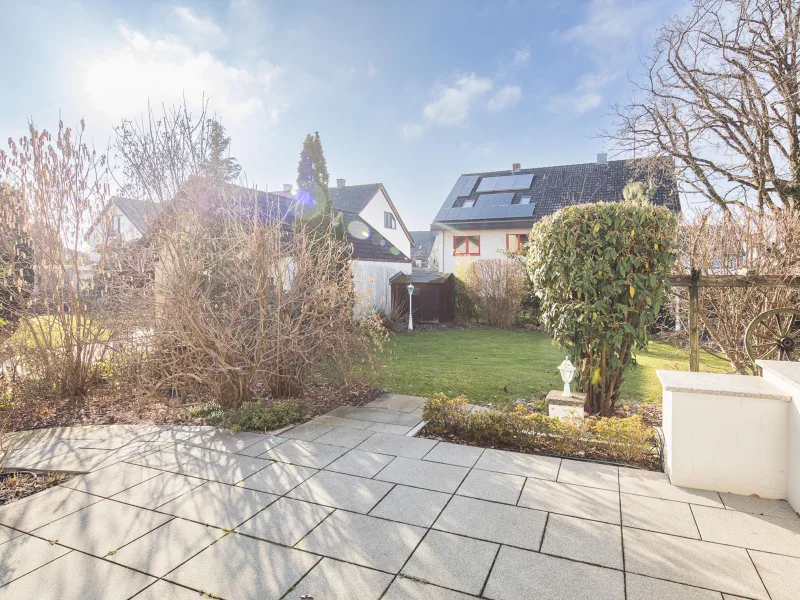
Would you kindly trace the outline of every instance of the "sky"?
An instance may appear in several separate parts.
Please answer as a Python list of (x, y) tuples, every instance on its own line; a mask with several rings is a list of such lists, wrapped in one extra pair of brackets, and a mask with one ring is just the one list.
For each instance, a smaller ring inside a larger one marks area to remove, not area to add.
[(609, 107), (630, 97), (657, 27), (681, 6), (674, 0), (286, 0), (282, 1), (236, 0), (197, 2), (33, 0), (0, 0), (0, 91), (0, 140), (23, 135), (31, 118), (39, 128), (57, 129), (59, 117), (68, 125), (84, 120), (98, 152), (109, 147), (114, 124), (143, 114), (149, 106), (173, 105), (183, 100), (196, 109), (204, 99), (232, 138), (231, 153), (241, 164), (250, 184), (270, 191), (295, 182), (301, 144), (307, 132), (320, 132), (332, 184), (341, 177), (349, 184), (382, 182), (410, 230), (426, 230), (460, 173), (508, 169), (517, 161), (526, 167), (592, 162), (599, 151), (614, 150), (598, 135), (612, 125)]

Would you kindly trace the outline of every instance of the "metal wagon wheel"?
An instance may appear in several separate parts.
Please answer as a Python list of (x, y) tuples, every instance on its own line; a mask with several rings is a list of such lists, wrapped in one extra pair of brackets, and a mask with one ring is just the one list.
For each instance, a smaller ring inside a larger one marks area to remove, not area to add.
[(800, 360), (800, 310), (791, 308), (781, 308), (766, 311), (756, 316), (747, 328), (745, 336), (745, 345), (746, 351), (751, 360), (781, 360), (796, 361)]

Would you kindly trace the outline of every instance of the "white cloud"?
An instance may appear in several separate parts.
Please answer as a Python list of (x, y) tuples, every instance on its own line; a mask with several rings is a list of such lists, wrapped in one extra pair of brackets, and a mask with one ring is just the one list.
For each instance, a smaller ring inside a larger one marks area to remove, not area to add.
[(487, 107), (490, 112), (496, 112), (508, 109), (517, 105), (521, 98), (522, 92), (520, 86), (506, 85), (491, 97)]
[(660, 9), (670, 0), (590, 0), (586, 20), (565, 31), (562, 38), (567, 41), (580, 43), (604, 54), (614, 54), (623, 46), (645, 34), (651, 25), (660, 20)]
[(148, 101), (157, 105), (163, 102), (168, 105), (181, 102), (185, 96), (188, 102), (198, 101), (204, 93), (211, 101), (211, 108), (227, 123), (236, 124), (255, 118), (267, 124), (277, 122), (283, 103), (276, 98), (276, 82), (284, 72), (280, 67), (265, 61), (260, 61), (246, 65), (234, 65), (223, 61), (208, 51), (195, 50), (180, 38), (170, 37), (151, 37), (133, 29), (123, 22), (117, 28), (121, 41), (118, 49), (99, 57), (85, 68), (84, 93), (90, 106), (114, 122), (125, 116), (137, 115), (144, 111)]
[(491, 79), (479, 77), (474, 73), (467, 73), (460, 76), (450, 85), (440, 87), (435, 99), (426, 105), (423, 110), (423, 115), (426, 121), (434, 125), (450, 126), (462, 124), (468, 119), (470, 110), (477, 98), (488, 92), (493, 86)]
[(555, 95), (550, 98), (549, 108), (552, 112), (561, 113), (571, 113), (580, 115), (598, 107), (603, 103), (602, 89), (617, 77), (613, 74), (607, 73), (595, 73), (591, 72), (583, 75), (578, 81), (573, 90), (567, 93)]
[(424, 130), (424, 126), (421, 124), (406, 124), (401, 129), (402, 135), (407, 138), (414, 138), (419, 137), (423, 134)]
[(367, 76), (371, 78), (377, 76), (378, 72), (378, 71), (374, 63), (370, 62), (369, 62), (367, 66)]
[(220, 27), (209, 17), (198, 17), (191, 8), (184, 6), (175, 6), (172, 10), (183, 27), (190, 35), (206, 39), (218, 39), (223, 37), (223, 33)]
[(527, 47), (515, 50), (514, 56), (512, 62), (513, 66), (518, 68), (522, 68), (526, 66), (529, 62), (530, 58), (530, 51)]

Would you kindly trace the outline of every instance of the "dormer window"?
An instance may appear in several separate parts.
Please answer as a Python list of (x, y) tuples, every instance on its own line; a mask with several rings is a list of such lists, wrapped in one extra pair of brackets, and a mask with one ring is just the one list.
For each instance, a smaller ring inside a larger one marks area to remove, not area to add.
[(396, 219), (393, 213), (389, 212), (384, 212), (384, 227), (392, 230), (396, 229), (397, 224)]

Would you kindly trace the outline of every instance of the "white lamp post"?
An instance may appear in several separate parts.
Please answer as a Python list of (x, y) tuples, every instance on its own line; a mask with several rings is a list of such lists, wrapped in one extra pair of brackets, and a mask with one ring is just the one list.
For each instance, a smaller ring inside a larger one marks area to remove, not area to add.
[(567, 396), (571, 395), (570, 383), (574, 376), (576, 369), (574, 365), (569, 360), (567, 356), (564, 361), (558, 367), (564, 385), (563, 394)]
[(407, 288), (409, 295), (409, 311), (408, 330), (413, 332), (413, 324), (412, 309), (413, 307), (412, 302), (412, 298), (414, 290), (413, 284), (408, 284)]

